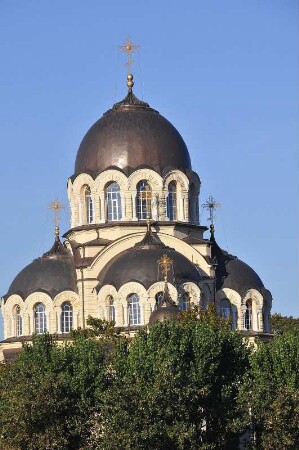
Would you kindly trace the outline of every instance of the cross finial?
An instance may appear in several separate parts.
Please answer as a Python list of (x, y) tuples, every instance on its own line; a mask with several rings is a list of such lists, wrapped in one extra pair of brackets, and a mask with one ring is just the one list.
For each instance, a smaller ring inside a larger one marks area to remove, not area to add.
[(120, 49), (126, 53), (127, 57), (127, 61), (125, 65), (126, 65), (128, 71), (128, 75), (131, 75), (132, 65), (133, 64), (132, 53), (139, 49), (140, 47), (141, 46), (137, 45), (134, 44), (129, 36), (128, 37), (127, 35), (125, 44), (117, 46), (120, 48), (118, 49)]
[(52, 210), (54, 213), (54, 218), (53, 220), (55, 224), (55, 234), (58, 235), (59, 233), (59, 219), (60, 221), (59, 212), (60, 210), (64, 209), (64, 205), (56, 198), (49, 206), (48, 208)]
[(165, 254), (158, 260), (158, 263), (161, 268), (162, 274), (163, 274), (165, 283), (167, 283), (168, 279), (168, 273), (172, 267), (173, 261), (170, 257)]
[(221, 204), (216, 202), (213, 196), (209, 196), (208, 200), (203, 204), (202, 205), (203, 208), (209, 210), (209, 217), (207, 220), (211, 222), (211, 226), (212, 225), (214, 224), (214, 220), (216, 216), (215, 214), (216, 208), (220, 207), (221, 205)]

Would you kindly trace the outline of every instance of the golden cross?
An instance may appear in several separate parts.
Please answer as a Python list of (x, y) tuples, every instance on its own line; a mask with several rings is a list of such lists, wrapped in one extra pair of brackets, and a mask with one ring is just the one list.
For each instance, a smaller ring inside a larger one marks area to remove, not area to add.
[(127, 35), (125, 44), (117, 46), (127, 54), (127, 60), (126, 65), (128, 69), (128, 74), (131, 74), (132, 67), (133, 61), (132, 57), (132, 53), (136, 51), (136, 50), (140, 48), (140, 46), (134, 44), (129, 36), (128, 37)]
[(172, 266), (173, 262), (173, 260), (165, 254), (158, 260), (158, 263), (161, 268), (162, 273), (164, 277), (164, 281), (167, 282), (168, 274)]
[(49, 206), (48, 208), (52, 210), (54, 213), (54, 222), (56, 227), (58, 226), (60, 218), (59, 217), (59, 211), (63, 209), (64, 209), (64, 205), (56, 198)]

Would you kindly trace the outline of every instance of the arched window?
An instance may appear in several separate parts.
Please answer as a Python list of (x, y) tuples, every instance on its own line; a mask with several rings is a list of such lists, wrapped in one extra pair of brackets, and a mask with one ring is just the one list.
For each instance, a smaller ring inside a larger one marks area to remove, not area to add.
[(129, 295), (128, 300), (128, 305), (129, 325), (140, 325), (141, 321), (141, 314), (139, 300), (138, 294), (134, 293)]
[(176, 184), (173, 180), (172, 182), (170, 182), (168, 186), (167, 207), (167, 216), (171, 222), (177, 220), (177, 188)]
[(61, 307), (61, 332), (64, 333), (68, 333), (72, 330), (73, 326), (73, 310), (72, 306), (70, 302), (64, 302)]
[(244, 317), (244, 328), (247, 330), (251, 330), (252, 328), (252, 301), (250, 300), (249, 299), (246, 303), (246, 309)]
[(222, 317), (226, 319), (230, 319), (231, 317), (232, 310), (231, 309), (231, 304), (229, 300), (225, 298), (220, 301), (220, 314)]
[(113, 182), (107, 187), (106, 191), (107, 213), (107, 220), (110, 221), (117, 221), (121, 220), (122, 216), (121, 199), (120, 192), (120, 188), (118, 184), (119, 183)]
[(15, 320), (16, 332), (16, 336), (20, 336), (23, 334), (22, 323), (21, 309), (19, 305), (17, 305), (15, 309)]
[(184, 292), (184, 294), (180, 297), (179, 304), (179, 309), (183, 311), (186, 311), (190, 309), (190, 294), (188, 292)]
[(164, 292), (162, 291), (160, 291), (155, 295), (156, 305), (160, 305), (163, 301), (164, 296)]
[(34, 311), (35, 329), (35, 333), (41, 334), (46, 332), (46, 321), (45, 308), (44, 304), (40, 303), (39, 303), (35, 305)]
[(137, 185), (137, 195), (136, 208), (137, 218), (140, 220), (145, 220), (148, 216), (151, 217), (151, 190), (149, 185), (147, 181), (145, 180), (141, 180)]
[(94, 215), (93, 200), (91, 194), (91, 192), (89, 187), (88, 185), (85, 189), (85, 198), (86, 214), (87, 224), (90, 224), (94, 222)]
[(112, 296), (109, 296), (108, 301), (109, 315), (109, 319), (111, 322), (115, 322), (115, 311), (114, 300)]

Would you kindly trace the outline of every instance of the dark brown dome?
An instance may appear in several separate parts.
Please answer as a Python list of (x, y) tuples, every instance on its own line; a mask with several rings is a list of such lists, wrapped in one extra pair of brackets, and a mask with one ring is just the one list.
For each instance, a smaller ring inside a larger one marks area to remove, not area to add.
[(174, 284), (179, 285), (188, 281), (197, 283), (201, 280), (201, 276), (194, 264), (183, 255), (175, 250), (164, 245), (154, 233), (148, 232), (143, 240), (134, 247), (126, 250), (116, 256), (103, 268), (98, 277), (99, 282), (98, 289), (105, 285), (109, 284), (118, 289), (124, 284), (130, 281), (135, 281), (140, 283), (147, 289), (153, 284), (161, 279), (161, 275), (159, 275), (157, 261), (165, 254), (170, 257), (173, 262), (173, 272), (170, 276), (169, 281)]
[(216, 267), (216, 286), (217, 290), (227, 288), (233, 289), (241, 295), (244, 295), (245, 292), (250, 289), (255, 289), (263, 293), (265, 290), (263, 283), (257, 273), (248, 265), (244, 262), (240, 260), (235, 256), (230, 254), (219, 247), (214, 237), (214, 233), (213, 231), (211, 236), (212, 250), (212, 257), (217, 264)]
[(191, 169), (190, 156), (184, 140), (174, 126), (166, 119), (146, 103), (137, 99), (131, 91), (124, 100), (114, 105), (112, 109), (106, 112), (88, 131), (82, 141), (77, 154), (75, 165), (75, 176), (81, 173), (88, 173), (95, 177), (101, 172), (109, 168), (118, 168), (128, 175), (138, 168), (149, 167), (161, 174), (173, 169), (186, 171)]
[(67, 290), (77, 292), (75, 267), (73, 258), (70, 252), (63, 246), (58, 237), (56, 237), (53, 247), (41, 257), (36, 259), (30, 264), (25, 267), (15, 278), (11, 284), (7, 293), (5, 299), (14, 294), (18, 294), (25, 300), (31, 293), (39, 291), (48, 293), (52, 298), (60, 292)]

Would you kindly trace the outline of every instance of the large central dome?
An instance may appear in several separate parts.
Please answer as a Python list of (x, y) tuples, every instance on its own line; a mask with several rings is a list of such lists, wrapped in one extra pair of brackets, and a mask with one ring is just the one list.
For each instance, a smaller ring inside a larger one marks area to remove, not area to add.
[(120, 102), (116, 104), (109, 110), (89, 129), (82, 141), (77, 154), (75, 165), (75, 175), (82, 173), (88, 173), (95, 177), (101, 172), (109, 168), (118, 168), (128, 175), (138, 168), (145, 167), (151, 168), (162, 175), (172, 169), (177, 169), (185, 172), (191, 169), (191, 165), (189, 153), (183, 138), (172, 124), (155, 110), (151, 108), (148, 104), (137, 99), (130, 88), (128, 95)]

